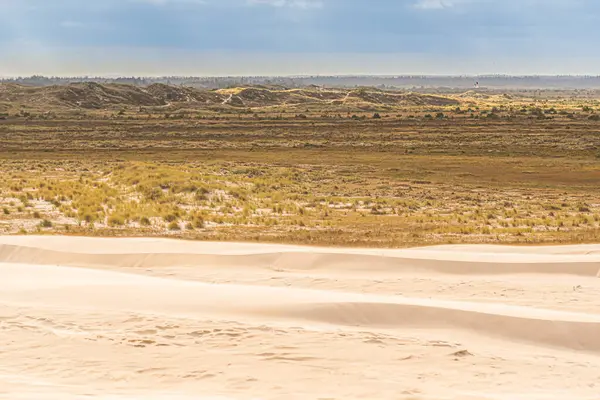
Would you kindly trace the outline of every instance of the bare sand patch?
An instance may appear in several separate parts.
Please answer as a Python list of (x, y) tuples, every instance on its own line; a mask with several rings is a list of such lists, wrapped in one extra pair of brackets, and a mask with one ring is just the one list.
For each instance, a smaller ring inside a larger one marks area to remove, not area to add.
[(113, 239), (28, 236), (0, 238), (0, 398), (23, 399), (296, 399), (530, 399), (597, 398), (600, 366), (600, 310), (599, 245), (532, 248), (480, 246), (451, 246), (407, 250), (340, 249), (248, 244), (187, 242), (159, 239)]

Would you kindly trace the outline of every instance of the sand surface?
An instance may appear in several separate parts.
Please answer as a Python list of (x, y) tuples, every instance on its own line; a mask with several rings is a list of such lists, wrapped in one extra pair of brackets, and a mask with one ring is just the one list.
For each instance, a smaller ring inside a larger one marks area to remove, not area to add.
[(600, 245), (544, 247), (448, 246), (404, 250), (338, 249), (250, 244), (186, 242), (161, 239), (110, 239), (24, 236), (0, 238), (0, 399), (367, 399), (439, 400), (600, 399)]

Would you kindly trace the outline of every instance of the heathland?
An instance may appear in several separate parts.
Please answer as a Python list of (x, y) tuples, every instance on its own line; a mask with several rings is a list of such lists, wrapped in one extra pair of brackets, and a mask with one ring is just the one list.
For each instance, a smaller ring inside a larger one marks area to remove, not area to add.
[(97, 236), (163, 236), (204, 240), (253, 241), (346, 246), (389, 247), (452, 243), (558, 243), (595, 242), (600, 241), (600, 92), (582, 90), (444, 91), (438, 94), (368, 88), (338, 89), (315, 87), (289, 89), (276, 86), (257, 86), (212, 90), (157, 84), (144, 87), (114, 84), (80, 83), (60, 86), (32, 87), (13, 84), (0, 84), (0, 234), (71, 234)]

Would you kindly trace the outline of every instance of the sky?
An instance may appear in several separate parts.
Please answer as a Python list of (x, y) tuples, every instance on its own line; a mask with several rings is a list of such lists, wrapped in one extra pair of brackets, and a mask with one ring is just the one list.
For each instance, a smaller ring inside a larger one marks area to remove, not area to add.
[(405, 74), (434, 75), (522, 74), (579, 74), (600, 75), (600, 54), (596, 51), (600, 30), (600, 1), (596, 0), (0, 0), (0, 76), (49, 75), (197, 75), (341, 75), (364, 74), (390, 75)]

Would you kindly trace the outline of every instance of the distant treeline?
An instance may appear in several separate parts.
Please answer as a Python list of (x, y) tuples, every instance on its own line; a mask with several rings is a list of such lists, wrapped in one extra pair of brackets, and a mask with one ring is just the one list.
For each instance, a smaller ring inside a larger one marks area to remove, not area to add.
[(365, 86), (382, 88), (417, 89), (437, 88), (460, 89), (469, 89), (477, 87), (493, 89), (596, 89), (600, 88), (600, 76), (517, 76), (490, 75), (486, 76), (313, 76), (279, 77), (254, 76), (240, 77), (190, 77), (176, 76), (154, 77), (120, 77), (116, 78), (98, 77), (56, 77), (36, 76), (0, 79), (0, 83), (13, 83), (36, 86), (62, 85), (80, 82), (117, 83), (144, 86), (159, 83), (214, 89), (248, 85), (280, 86), (288, 88), (295, 88), (311, 86), (319, 86), (351, 88)]

